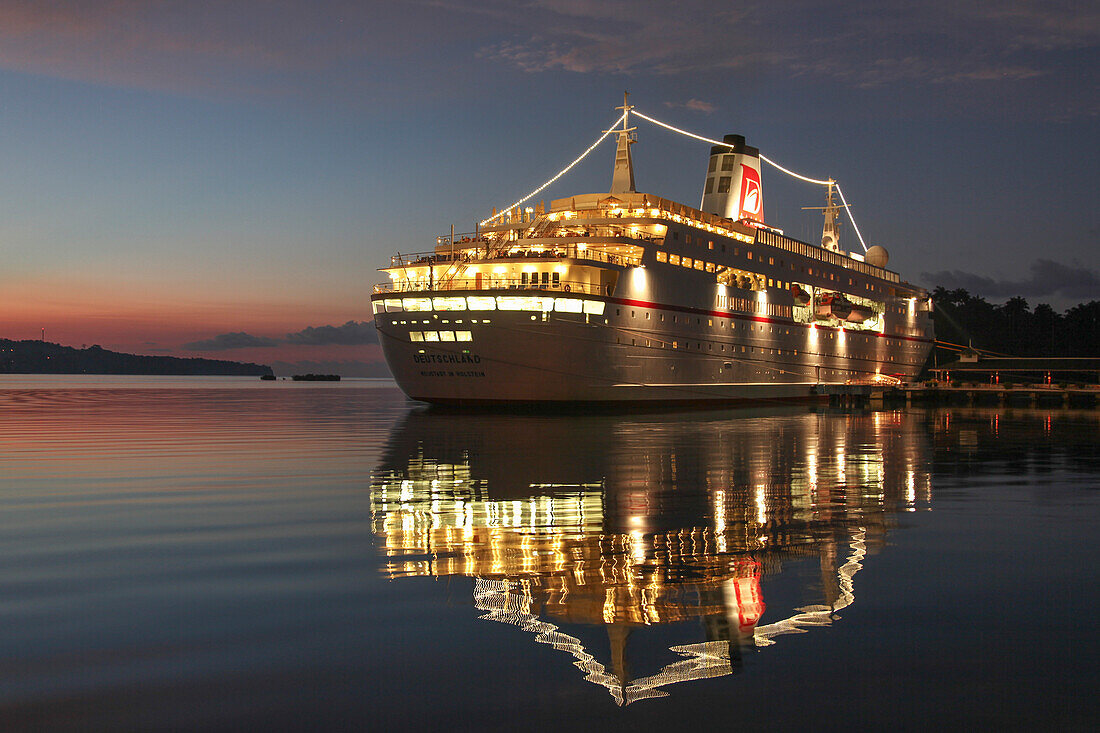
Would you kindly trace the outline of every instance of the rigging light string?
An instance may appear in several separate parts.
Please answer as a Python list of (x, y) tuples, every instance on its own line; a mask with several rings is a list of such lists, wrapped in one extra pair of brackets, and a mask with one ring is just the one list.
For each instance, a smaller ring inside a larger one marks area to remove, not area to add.
[[(781, 171), (791, 176), (806, 182), (819, 185), (835, 185), (842, 201), (844, 208), (863, 249), (867, 251), (867, 247), (839, 185), (835, 181), (828, 179), (824, 180), (810, 178), (794, 172), (782, 166), (763, 155), (759, 155), (760, 159)], [(669, 130), (701, 141), (724, 147), (731, 147), (729, 143), (704, 137), (673, 126), (650, 117), (634, 109), (633, 114), (652, 123)]]
[(598, 139), (577, 158), (553, 177), (524, 197), (520, 199), (507, 208), (501, 209), (499, 213), (480, 222), (478, 226), (484, 226), (488, 223), (498, 218), (508, 211), (524, 203), (549, 186), (579, 163), (612, 133), (615, 126), (622, 122), (626, 115), (625, 111)]

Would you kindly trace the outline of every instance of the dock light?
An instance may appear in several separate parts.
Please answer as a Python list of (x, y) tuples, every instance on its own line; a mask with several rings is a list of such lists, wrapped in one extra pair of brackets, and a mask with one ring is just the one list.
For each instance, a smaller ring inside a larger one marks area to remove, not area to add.
[(632, 285), (638, 289), (644, 289), (647, 282), (645, 268), (642, 266), (637, 266), (633, 268), (632, 275)]

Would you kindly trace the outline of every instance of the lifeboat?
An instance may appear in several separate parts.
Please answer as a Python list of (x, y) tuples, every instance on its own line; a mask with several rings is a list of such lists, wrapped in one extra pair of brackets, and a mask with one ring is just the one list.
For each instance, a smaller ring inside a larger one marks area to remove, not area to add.
[(806, 306), (810, 301), (811, 297), (809, 293), (797, 285), (792, 283), (790, 286), (790, 292), (797, 306)]
[(861, 323), (869, 319), (874, 318), (876, 314), (872, 308), (866, 306), (853, 304), (851, 307), (851, 311), (846, 320), (853, 323)]
[(842, 321), (847, 320), (853, 309), (853, 305), (841, 295), (836, 293), (827, 293), (819, 298), (816, 310), (816, 314), (818, 318), (835, 318)]

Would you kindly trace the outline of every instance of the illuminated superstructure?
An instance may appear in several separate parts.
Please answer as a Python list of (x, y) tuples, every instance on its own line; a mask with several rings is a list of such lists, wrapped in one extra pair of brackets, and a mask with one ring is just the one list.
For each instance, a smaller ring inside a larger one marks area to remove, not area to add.
[(823, 247), (796, 241), (764, 223), (761, 154), (735, 134), (711, 149), (701, 209), (635, 190), (629, 119), (632, 107), (624, 102), (621, 126), (603, 133), (619, 137), (610, 191), (552, 200), (550, 208), (513, 206), (486, 219), (475, 233), (442, 236), (433, 252), (394, 256), (386, 271), (390, 282), (376, 287), (371, 301), (386, 360), (400, 387), (415, 400), (459, 404), (543, 401), (572, 402), (702, 402), (813, 398), (818, 384), (907, 379), (918, 374), (932, 346), (929, 294), (888, 270), (885, 249), (873, 246), (866, 257), (839, 249), (837, 211), (830, 179)]
[[(924, 507), (930, 498), (927, 474), (916, 473), (921, 461), (910, 427), (901, 415), (871, 415), (845, 426), (813, 414), (769, 416), (782, 424), (778, 444), (751, 428), (751, 415), (572, 418), (435, 414), (413, 414), (391, 437), (387, 458), (372, 477), (371, 502), (374, 529), (389, 578), (464, 576), (474, 577), (473, 602), (482, 619), (512, 624), (568, 655), (589, 682), (605, 687), (619, 705), (668, 694), (663, 688), (676, 682), (732, 674), (741, 666), (743, 653), (773, 644), (776, 637), (830, 624), (855, 598), (854, 579), (869, 548), (881, 545), (892, 511)], [(820, 564), (821, 603), (790, 610), (766, 609), (762, 581), (780, 572), (784, 562), (812, 560)], [(650, 675), (634, 675), (629, 662), (628, 638), (644, 643), (649, 628), (673, 626), (701, 629), (701, 641), (668, 645), (663, 655), (674, 659)], [(610, 642), (610, 657), (601, 661), (571, 626), (604, 626)], [(874, 440), (895, 458), (888, 464), (880, 447), (866, 452)]]

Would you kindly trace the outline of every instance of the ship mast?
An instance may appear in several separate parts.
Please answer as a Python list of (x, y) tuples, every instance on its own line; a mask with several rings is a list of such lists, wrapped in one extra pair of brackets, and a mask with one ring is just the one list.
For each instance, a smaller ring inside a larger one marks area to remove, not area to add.
[(630, 145), (636, 142), (636, 136), (632, 134), (637, 128), (629, 127), (629, 112), (634, 108), (628, 104), (628, 93), (624, 91), (624, 102), (622, 106), (615, 108), (623, 110), (622, 128), (607, 131), (618, 135), (618, 141), (612, 183), (610, 193), (615, 194), (632, 193), (636, 192)]
[(805, 210), (822, 210), (825, 218), (821, 243), (821, 247), (834, 251), (839, 251), (839, 228), (841, 223), (839, 219), (840, 210), (846, 207), (836, 203), (834, 197), (835, 181), (830, 178), (828, 184), (826, 207), (801, 207)]

